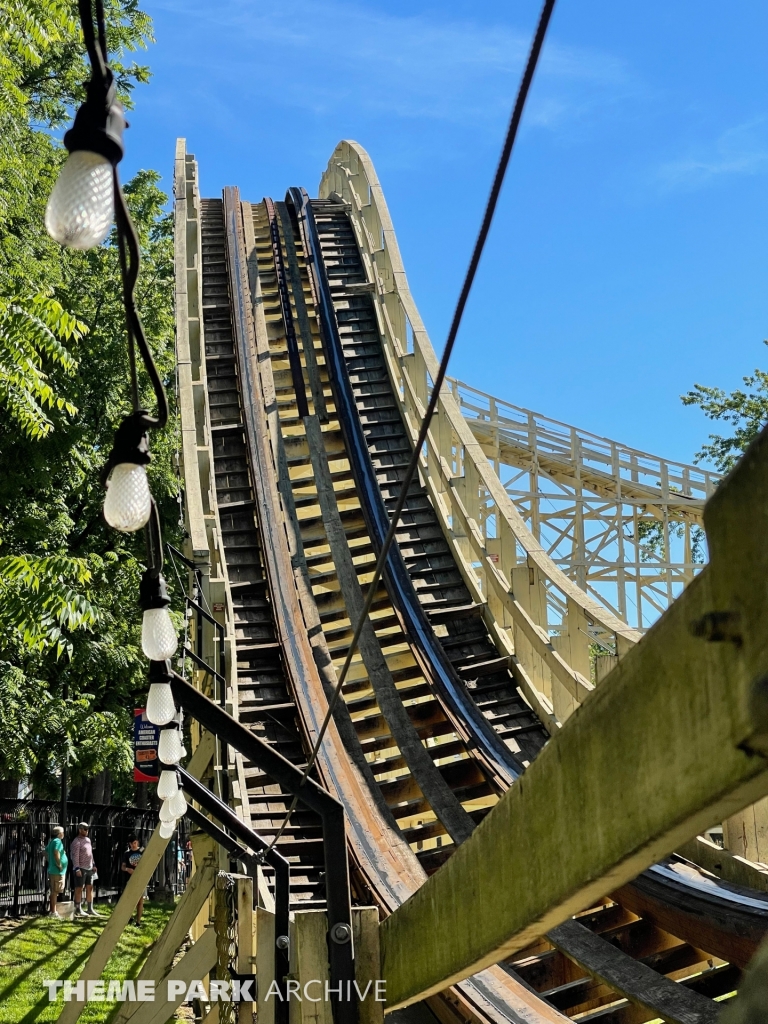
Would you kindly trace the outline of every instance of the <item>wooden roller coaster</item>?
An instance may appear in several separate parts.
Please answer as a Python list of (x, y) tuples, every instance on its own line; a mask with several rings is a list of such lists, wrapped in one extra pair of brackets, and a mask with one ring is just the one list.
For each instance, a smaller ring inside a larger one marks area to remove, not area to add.
[[(658, 520), (668, 543), (672, 521), (696, 527), (717, 481), (684, 466), (654, 483), (644, 456), (614, 447), (602, 464), (583, 440), (559, 449), (550, 425), (548, 456), (536, 457), (533, 415), (523, 411), (528, 433), (478, 407), (478, 396), (456, 383), (444, 388), (370, 613), (309, 778), (344, 811), (352, 905), (376, 908), (378, 969), (387, 986), (386, 1011), (411, 1024), (594, 1021), (609, 1024), (714, 1022), (735, 991), (768, 926), (768, 874), (747, 842), (735, 849), (728, 835), (760, 829), (768, 787), (766, 597), (756, 584), (768, 558), (750, 538), (766, 518), (768, 443), (761, 440), (704, 510), (712, 563), (697, 576), (687, 532), (679, 582), (687, 588), (644, 638), (602, 600), (583, 556), (568, 562), (544, 546), (529, 491), (518, 504), (497, 475), (499, 459), (576, 488), (635, 502)], [(244, 828), (229, 831), (248, 847), (248, 828), (283, 858), (254, 868), (256, 899), (267, 915), (285, 898), (293, 918), (316, 911), (339, 923), (339, 888), (347, 885), (320, 811), (300, 802), (284, 824), (297, 792), (266, 766), (260, 752), (268, 747), (300, 771), (306, 769), (367, 593), (437, 370), (437, 360), (408, 288), (387, 206), (370, 160), (358, 144), (342, 141), (330, 159), (317, 200), (292, 187), (281, 201), (244, 202), (234, 187), (215, 200), (200, 198), (196, 162), (179, 140), (176, 158), (176, 311), (187, 561), (193, 586), (192, 684), (238, 727), (220, 728), (211, 702), (185, 703), (182, 681), (173, 692), (194, 717), (195, 774), (235, 811)], [(305, 977), (292, 948), (290, 976), (274, 948), (255, 960), (259, 977)], [(195, 850), (200, 872), (239, 858), (201, 836)], [(675, 598), (668, 546), (653, 600)], [(289, 896), (281, 896), (274, 863), (290, 864)], [(697, 836), (724, 821), (726, 847)], [(332, 927), (323, 969), (337, 976)], [(106, 943), (83, 976), (99, 977)], [(305, 1005), (296, 1011), (302, 1021), (323, 1013)], [(190, 896), (187, 927), (203, 906)], [(192, 928), (200, 944), (208, 917)], [(275, 1013), (260, 1002), (259, 1021)]]

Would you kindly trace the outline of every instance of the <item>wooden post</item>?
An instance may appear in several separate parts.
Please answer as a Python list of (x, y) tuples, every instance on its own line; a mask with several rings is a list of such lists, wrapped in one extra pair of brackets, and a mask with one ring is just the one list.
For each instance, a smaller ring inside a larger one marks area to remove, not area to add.
[(289, 1024), (333, 1024), (333, 1019), (331, 1003), (325, 1000), (326, 988), (330, 978), (327, 944), (328, 918), (324, 911), (305, 911), (295, 913), (291, 933), (289, 989)]
[(377, 907), (352, 908), (353, 937), (355, 952), (355, 973), (359, 993), (366, 993), (359, 1005), (359, 1024), (384, 1024), (384, 1002), (385, 992), (380, 984), (377, 990), (377, 983), (382, 979), (379, 934), (379, 912)]
[(253, 917), (255, 936), (257, 987), (257, 1013), (259, 1024), (274, 1024), (275, 1016), (275, 1007), (274, 996), (267, 998), (271, 984), (275, 977), (275, 925), (274, 912), (258, 907)]

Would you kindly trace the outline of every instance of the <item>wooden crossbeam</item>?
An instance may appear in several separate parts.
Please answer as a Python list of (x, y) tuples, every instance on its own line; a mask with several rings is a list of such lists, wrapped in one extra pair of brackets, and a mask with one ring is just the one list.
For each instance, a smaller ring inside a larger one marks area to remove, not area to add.
[(706, 506), (705, 519), (712, 562), (575, 713), (451, 859), (381, 925), (383, 966), (389, 1009), (410, 1004), (503, 959), (630, 880), (694, 836), (768, 793), (768, 484), (768, 434), (764, 431)]
[(156, 986), (155, 1001), (142, 1003), (132, 1019), (135, 1024), (166, 1024), (184, 1000), (186, 991), (171, 999), (167, 999), (168, 981), (184, 981), (188, 987), (193, 981), (202, 981), (215, 965), (217, 961), (216, 935), (215, 928), (208, 926), (199, 940), (193, 944), (176, 965)]
[[(170, 969), (175, 955), (186, 938), (190, 928), (205, 904), (213, 887), (216, 870), (212, 863), (205, 863), (193, 876), (158, 940), (154, 944), (139, 974), (137, 979), (154, 979), (163, 978)], [(133, 1017), (141, 1004), (137, 1002), (126, 1001), (119, 1009), (113, 1020), (113, 1024), (123, 1024)]]
[(670, 979), (628, 955), (576, 920), (569, 920), (549, 932), (548, 939), (563, 953), (594, 977), (605, 983), (625, 997), (649, 1010), (669, 1024), (716, 1024), (720, 1009), (714, 1001)]

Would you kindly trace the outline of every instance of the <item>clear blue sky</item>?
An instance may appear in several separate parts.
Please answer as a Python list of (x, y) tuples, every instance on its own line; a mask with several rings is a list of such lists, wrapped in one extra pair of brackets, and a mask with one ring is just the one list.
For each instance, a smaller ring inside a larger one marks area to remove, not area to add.
[[(766, 365), (768, 238), (765, 193), (768, 169), (768, 6), (755, 0), (650, 0), (633, 4), (608, 0), (559, 0), (492, 232), (450, 372), (499, 396), (669, 458), (690, 460), (711, 428), (700, 412), (682, 407), (678, 396), (697, 381), (732, 388), (757, 365)], [(385, 190), (415, 298), (439, 353), (475, 235), (538, 10), (540, 0), (407, 0), (147, 0), (158, 40), (147, 56), (155, 77), (137, 93), (124, 172), (154, 166), (170, 188), (175, 137), (183, 135), (199, 160), (203, 195), (217, 196), (224, 185), (238, 184), (245, 199), (282, 198), (288, 185), (302, 185), (315, 195), (322, 170), (339, 139), (354, 138), (369, 150)]]

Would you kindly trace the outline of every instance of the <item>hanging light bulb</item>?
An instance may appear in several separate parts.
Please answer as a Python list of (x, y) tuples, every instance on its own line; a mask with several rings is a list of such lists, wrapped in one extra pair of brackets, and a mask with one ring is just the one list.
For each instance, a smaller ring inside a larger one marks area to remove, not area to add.
[(162, 804), (159, 813), (159, 817), (161, 822), (175, 823), (177, 817), (170, 808), (170, 798), (166, 798)]
[(45, 211), (45, 226), (50, 236), (64, 246), (84, 250), (97, 246), (107, 238), (114, 216), (114, 188), (112, 163), (102, 155), (86, 150), (76, 150), (67, 159), (51, 194)]
[(146, 656), (152, 661), (164, 661), (172, 657), (178, 646), (178, 638), (168, 610), (170, 603), (165, 580), (161, 573), (149, 569), (143, 574), (140, 589), (140, 604), (144, 611), (142, 627), (142, 648)]
[(163, 799), (169, 798), (178, 792), (178, 783), (175, 771), (167, 770), (163, 770), (160, 775), (157, 787), (157, 794), (158, 798)]
[(128, 463), (123, 463), (115, 466), (108, 479), (104, 508), (104, 515), (108, 524), (118, 531), (127, 533), (134, 532), (147, 524), (151, 513), (151, 495), (145, 466)]
[(160, 836), (165, 839), (168, 839), (172, 837), (176, 828), (176, 820), (167, 822), (161, 821), (159, 829)]
[(77, 112), (73, 126), (64, 136), (64, 145), (70, 154), (63, 166), (48, 203), (45, 216), (46, 229), (53, 238), (63, 245), (78, 249), (87, 249), (100, 244), (106, 238), (114, 217), (114, 184), (113, 169), (123, 156), (123, 133), (126, 126), (123, 109), (116, 97), (112, 73), (108, 69), (104, 77), (95, 68), (88, 88), (87, 99)]
[(161, 731), (159, 740), (158, 751), (159, 760), (164, 764), (176, 765), (184, 757), (186, 753), (182, 744), (180, 729), (173, 721), (169, 726)]
[(102, 472), (102, 479), (106, 486), (106, 494), (104, 506), (104, 516), (109, 525), (122, 532), (134, 532), (147, 524), (152, 512), (152, 499), (145, 467), (150, 460), (145, 420), (147, 414), (143, 409), (124, 417), (116, 433), (112, 450)]
[(187, 810), (187, 804), (182, 789), (178, 789), (169, 799), (169, 810), (178, 818), (183, 817)]
[(153, 724), (160, 726), (167, 725), (175, 715), (176, 711), (170, 684), (164, 683), (151, 683), (147, 700), (146, 713), (147, 719)]

